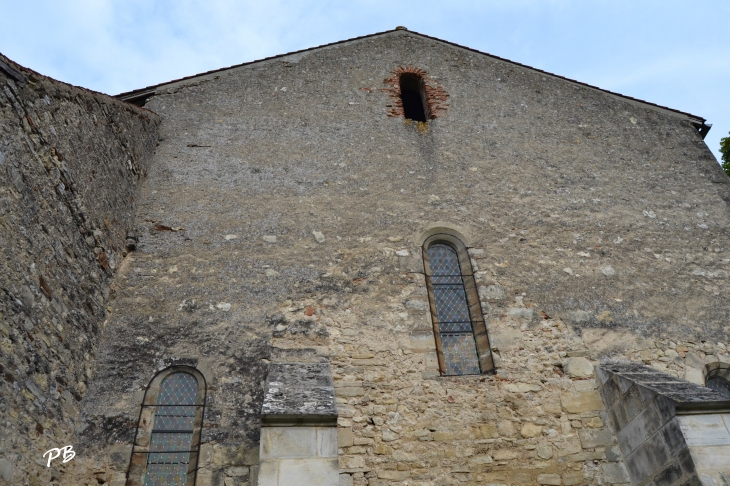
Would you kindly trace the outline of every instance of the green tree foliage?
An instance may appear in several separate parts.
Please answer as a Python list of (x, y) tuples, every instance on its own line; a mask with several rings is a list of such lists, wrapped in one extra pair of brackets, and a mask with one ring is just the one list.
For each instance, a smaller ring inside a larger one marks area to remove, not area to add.
[(721, 139), (720, 144), (720, 151), (722, 155), (722, 162), (721, 164), (723, 169), (728, 176), (730, 176), (730, 136)]

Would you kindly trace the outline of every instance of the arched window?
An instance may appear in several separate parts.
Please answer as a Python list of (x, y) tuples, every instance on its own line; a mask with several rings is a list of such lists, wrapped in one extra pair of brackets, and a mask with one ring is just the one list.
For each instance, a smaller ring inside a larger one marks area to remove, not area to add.
[(423, 248), (424, 263), (438, 357), (441, 373), (445, 375), (458, 375), (477, 374), (493, 371), (494, 367), (486, 329), (468, 254), (465, 246), (459, 238), (449, 234), (441, 233), (429, 237), (425, 242)]
[(730, 399), (730, 368), (724, 367), (719, 367), (709, 371), (706, 377), (706, 386), (724, 395)]
[(206, 388), (204, 376), (194, 368), (183, 366), (173, 366), (157, 374), (149, 384), (142, 406), (127, 479), (127, 486), (194, 486), (197, 472), (201, 427), (204, 414)]
[(419, 74), (407, 72), (400, 75), (399, 80), (401, 99), (405, 118), (420, 122), (426, 122), (428, 118), (428, 111), (423, 78)]

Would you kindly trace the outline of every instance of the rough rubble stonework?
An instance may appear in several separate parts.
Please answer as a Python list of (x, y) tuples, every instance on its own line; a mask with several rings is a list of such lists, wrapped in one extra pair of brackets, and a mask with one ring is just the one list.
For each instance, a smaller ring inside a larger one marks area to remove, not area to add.
[(80, 423), (78, 417), (80, 403), (93, 373), (98, 341), (107, 320), (107, 308), (115, 293), (111, 279), (123, 262), (128, 236), (134, 237), (136, 201), (140, 182), (147, 170), (157, 138), (158, 115), (109, 97), (61, 83), (18, 66), (0, 55), (0, 279), (0, 411), (0, 484), (49, 484), (63, 479), (67, 466), (47, 468), (42, 454), (49, 449), (67, 446)]
[[(631, 484), (592, 369), (604, 360), (637, 362), (702, 385), (707, 364), (730, 361), (727, 295), (730, 258), (728, 180), (687, 115), (636, 102), (406, 31), (396, 31), (234, 68), (157, 87), (144, 106), (159, 116), (159, 142), (144, 181), (133, 226), (140, 229), (137, 250), (118, 260), (103, 333), (83, 397), (73, 443), (80, 452), (54, 479), (59, 484), (123, 485), (144, 390), (155, 373), (176, 362), (196, 366), (209, 384), (197, 485), (254, 486), (258, 472), (261, 413), (270, 365), (279, 362), (330, 362), (337, 411), (340, 481), (349, 485), (568, 485)], [(438, 369), (420, 243), (432, 228), (452, 228), (467, 241), (495, 360), (496, 374), (443, 378)], [(394, 100), (382, 85), (396, 69), (410, 67), (424, 70), (449, 99), (436, 119), (417, 124), (391, 115)], [(29, 464), (19, 477), (28, 479), (47, 472), (43, 466)], [(19, 333), (21, 324), (5, 319), (6, 334)], [(19, 352), (3, 346), (3, 360)]]

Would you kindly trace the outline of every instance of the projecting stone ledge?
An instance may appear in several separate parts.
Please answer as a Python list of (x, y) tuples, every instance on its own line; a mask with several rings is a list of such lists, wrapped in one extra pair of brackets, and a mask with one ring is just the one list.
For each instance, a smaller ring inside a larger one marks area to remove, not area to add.
[[(716, 411), (730, 411), (730, 399), (713, 390), (670, 375), (641, 364), (633, 363), (619, 363), (615, 364), (601, 364), (597, 370), (603, 386), (611, 375), (617, 375), (617, 383), (622, 393), (633, 383), (656, 394), (668, 399), (677, 414), (685, 412)], [(610, 391), (604, 397), (613, 402), (614, 395)]]
[(325, 362), (316, 363), (288, 362), (290, 363), (270, 363), (265, 396), (263, 404), (261, 417), (263, 425), (274, 426), (312, 425), (325, 426), (335, 426), (337, 421), (337, 413), (333, 386), (329, 363)]
[(691, 484), (705, 484), (722, 484), (730, 472), (730, 414), (730, 400), (717, 392), (640, 364), (622, 363), (618, 364), (603, 364), (596, 367), (596, 374), (609, 421), (616, 434), (621, 452), (633, 484), (639, 486), (659, 485), (676, 486)]
[(262, 419), (258, 486), (290, 486), (295, 484), (325, 486), (337, 486), (340, 480), (337, 439), (337, 412), (329, 363), (304, 350), (294, 357), (289, 350), (284, 357), (288, 361), (270, 363), (264, 402), (262, 408)]

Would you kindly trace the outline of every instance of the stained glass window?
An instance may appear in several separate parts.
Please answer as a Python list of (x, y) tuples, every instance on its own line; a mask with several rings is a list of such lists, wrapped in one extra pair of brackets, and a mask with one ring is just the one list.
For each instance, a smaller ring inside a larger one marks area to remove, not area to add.
[(444, 374), (451, 375), (480, 374), (479, 362), (467, 296), (464, 283), (464, 279), (456, 250), (447, 244), (437, 243), (429, 246), (427, 250), (435, 311), (444, 363)]
[(730, 398), (730, 381), (721, 376), (718, 376), (720, 370), (713, 370), (708, 374), (706, 382), (707, 387), (716, 391)]
[(176, 372), (166, 377), (160, 387), (150, 444), (150, 452), (147, 456), (147, 466), (143, 484), (147, 486), (182, 486), (187, 485), (188, 468), (193, 450), (193, 437), (198, 406), (198, 381), (193, 375), (183, 372)]

